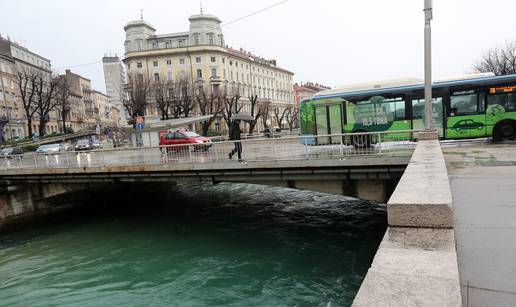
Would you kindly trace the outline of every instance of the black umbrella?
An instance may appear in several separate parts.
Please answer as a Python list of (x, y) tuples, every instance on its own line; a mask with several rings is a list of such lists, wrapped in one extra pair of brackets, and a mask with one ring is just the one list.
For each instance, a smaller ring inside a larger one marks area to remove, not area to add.
[(255, 121), (254, 117), (247, 113), (245, 113), (241, 112), (236, 114), (231, 117), (231, 120), (240, 120), (248, 122), (253, 122)]

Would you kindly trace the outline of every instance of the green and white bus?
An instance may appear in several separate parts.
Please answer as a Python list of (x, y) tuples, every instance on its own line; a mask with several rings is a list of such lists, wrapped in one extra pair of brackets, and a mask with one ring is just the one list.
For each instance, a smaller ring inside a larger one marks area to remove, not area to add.
[[(338, 138), (314, 136), (347, 133), (423, 129), (425, 120), (424, 87), (422, 80), (406, 79), (349, 86), (320, 92), (300, 102), (300, 112), (301, 134), (308, 137), (306, 142), (320, 145), (338, 142)], [(434, 83), (432, 87), (432, 128), (437, 129), (441, 139), (453, 139), (487, 137), (492, 137), (496, 140), (516, 140), (516, 74), (500, 76), (489, 74), (477, 74)]]

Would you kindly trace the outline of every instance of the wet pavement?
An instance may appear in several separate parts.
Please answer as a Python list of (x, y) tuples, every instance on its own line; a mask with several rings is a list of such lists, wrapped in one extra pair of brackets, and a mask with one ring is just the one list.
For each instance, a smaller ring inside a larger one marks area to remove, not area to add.
[(454, 222), (459, 272), (464, 306), (472, 307), (479, 306), (516, 306), (516, 143), (496, 144), (479, 141), (461, 144), (463, 146), (443, 146), (443, 150), (447, 164), (453, 197), (454, 213)]

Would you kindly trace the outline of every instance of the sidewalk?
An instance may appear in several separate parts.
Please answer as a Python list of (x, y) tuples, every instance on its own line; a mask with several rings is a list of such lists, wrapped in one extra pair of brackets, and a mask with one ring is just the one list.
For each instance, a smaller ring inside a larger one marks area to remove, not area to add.
[(476, 144), (472, 146), (445, 148), (443, 150), (447, 164), (453, 198), (454, 214), (454, 222), (460, 280), (464, 306), (472, 307), (481, 306), (516, 306), (516, 143), (500, 145), (484, 144)]

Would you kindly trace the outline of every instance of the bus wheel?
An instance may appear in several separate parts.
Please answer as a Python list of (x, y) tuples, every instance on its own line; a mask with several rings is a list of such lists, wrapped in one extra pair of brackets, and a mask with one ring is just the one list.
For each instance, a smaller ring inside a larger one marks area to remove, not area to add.
[[(360, 149), (369, 148), (371, 145), (372, 144), (370, 135), (353, 135), (351, 139), (352, 139), (352, 143), (353, 145), (356, 149)], [(367, 132), (365, 131), (354, 131), (357, 132)]]
[(512, 140), (516, 139), (516, 122), (512, 121), (502, 121), (495, 126), (493, 134), (493, 138), (495, 141), (499, 141)]

